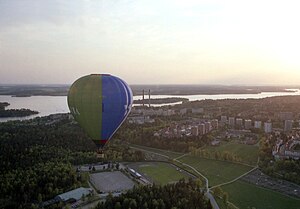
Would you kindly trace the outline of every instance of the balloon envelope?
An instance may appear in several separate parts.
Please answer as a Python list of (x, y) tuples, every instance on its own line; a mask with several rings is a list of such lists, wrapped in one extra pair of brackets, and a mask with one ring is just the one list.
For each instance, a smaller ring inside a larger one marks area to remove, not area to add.
[(68, 94), (68, 105), (71, 113), (75, 119), (93, 140), (98, 147), (103, 147), (106, 143), (125, 120), (131, 109), (133, 100), (132, 92), (128, 84), (119, 78), (118, 77), (106, 74), (92, 74), (80, 78), (73, 83)]

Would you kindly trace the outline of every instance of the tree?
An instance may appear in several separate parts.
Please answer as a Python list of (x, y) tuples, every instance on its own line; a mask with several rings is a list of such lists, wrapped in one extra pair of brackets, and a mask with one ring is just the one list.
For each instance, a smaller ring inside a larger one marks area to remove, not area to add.
[(129, 202), (129, 207), (132, 209), (137, 209), (137, 203), (135, 199), (131, 199), (130, 204)]
[(38, 202), (41, 203), (42, 203), (43, 199), (42, 200), (42, 196), (39, 192), (38, 197)]
[(224, 192), (223, 191), (220, 187), (217, 187), (213, 189), (213, 191), (216, 197), (222, 197)]
[(223, 197), (223, 201), (227, 206), (229, 196), (227, 192), (224, 192), (223, 195), (222, 199)]
[(120, 202), (117, 202), (115, 205), (114, 209), (121, 209), (122, 207)]

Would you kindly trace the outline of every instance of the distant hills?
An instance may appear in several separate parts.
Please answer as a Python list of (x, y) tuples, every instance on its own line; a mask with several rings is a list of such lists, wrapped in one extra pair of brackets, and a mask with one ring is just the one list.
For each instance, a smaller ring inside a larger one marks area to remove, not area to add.
[[(206, 85), (130, 85), (133, 91), (133, 95), (142, 95), (143, 89), (147, 95), (150, 88), (151, 95), (192, 95), (201, 94), (205, 95), (226, 94), (257, 94), (263, 92), (286, 92), (286, 89), (300, 88), (295, 86), (291, 87), (291, 86), (246, 86)], [(70, 85), (0, 85), (0, 95), (10, 95), (19, 97), (38, 96), (66, 96), (68, 92)]]

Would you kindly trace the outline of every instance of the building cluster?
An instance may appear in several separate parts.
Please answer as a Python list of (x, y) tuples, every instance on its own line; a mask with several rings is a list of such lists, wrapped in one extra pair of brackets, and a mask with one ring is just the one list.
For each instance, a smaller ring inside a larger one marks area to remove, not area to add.
[(204, 108), (184, 108), (177, 110), (178, 109), (154, 108), (137, 108), (133, 107), (131, 111), (132, 116), (133, 115), (137, 115), (154, 116), (165, 116), (180, 115), (184, 115), (190, 113), (195, 114), (204, 113)]
[(133, 108), (129, 117), (128, 118), (129, 123), (137, 124), (152, 123), (156, 121), (150, 116), (167, 116), (180, 115), (184, 115), (189, 113), (196, 114), (204, 113), (204, 109), (202, 108), (184, 108), (177, 110), (173, 109), (159, 108)]
[[(227, 124), (229, 127), (237, 129), (242, 129), (249, 130), (253, 128), (260, 129), (262, 129), (263, 128), (265, 133), (271, 133), (272, 131), (272, 122), (268, 121), (263, 123), (262, 121), (254, 121), (254, 123), (251, 119), (247, 119), (237, 118), (233, 117), (221, 116), (221, 119), (220, 124), (223, 125)], [(261, 125), (263, 124), (264, 126)]]
[(277, 135), (276, 143), (274, 147), (273, 148), (272, 153), (275, 159), (292, 159), (299, 160), (300, 158), (300, 132), (298, 131), (297, 131), (287, 135), (287, 139), (283, 140), (280, 136), (281, 135)]
[(252, 132), (249, 130), (236, 130), (232, 129), (230, 130), (229, 130), (224, 133), (226, 135), (222, 138), (233, 139), (239, 139), (239, 142), (245, 144), (249, 145), (253, 145), (257, 143), (258, 141), (258, 135), (254, 133), (250, 133)]
[(206, 121), (201, 121), (195, 122), (195, 121), (187, 123), (182, 124), (178, 123), (175, 123), (170, 126), (160, 130), (154, 133), (154, 136), (158, 137), (171, 138), (175, 138), (195, 136), (200, 136), (208, 133), (214, 130), (218, 129), (218, 121), (219, 120), (215, 119), (214, 120)]
[(141, 124), (139, 125), (146, 123), (154, 123), (155, 121), (155, 119), (150, 118), (150, 116), (137, 115), (135, 116), (129, 116), (128, 118), (128, 122), (132, 124)]

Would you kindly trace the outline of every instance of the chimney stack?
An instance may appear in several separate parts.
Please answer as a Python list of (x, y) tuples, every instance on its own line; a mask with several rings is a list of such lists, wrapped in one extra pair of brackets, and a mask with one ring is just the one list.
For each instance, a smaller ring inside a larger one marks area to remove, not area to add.
[(150, 102), (151, 97), (150, 88), (149, 90), (149, 102), (148, 100), (149, 104), (149, 108), (151, 105), (151, 100)]

